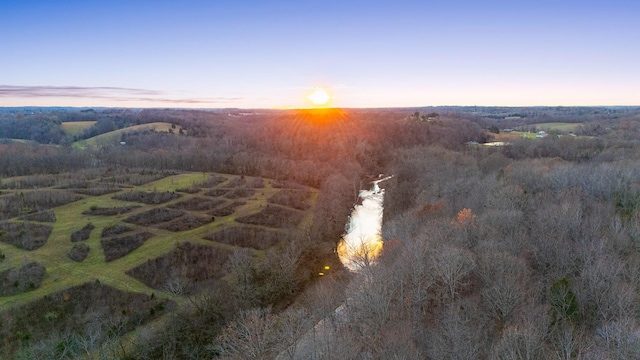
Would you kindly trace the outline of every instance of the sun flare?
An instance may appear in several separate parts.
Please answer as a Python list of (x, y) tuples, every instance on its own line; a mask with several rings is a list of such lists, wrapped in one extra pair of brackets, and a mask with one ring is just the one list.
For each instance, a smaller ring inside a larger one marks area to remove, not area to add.
[(319, 87), (314, 89), (315, 90), (308, 95), (307, 94), (307, 99), (315, 106), (319, 107), (326, 106), (328, 105), (332, 98), (328, 92), (324, 89)]

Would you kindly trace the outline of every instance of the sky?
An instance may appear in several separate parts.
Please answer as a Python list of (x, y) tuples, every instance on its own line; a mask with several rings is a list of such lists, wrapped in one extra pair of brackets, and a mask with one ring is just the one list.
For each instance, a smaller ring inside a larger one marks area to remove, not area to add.
[(159, 107), (200, 108), (281, 108), (310, 106), (304, 97), (320, 86), (332, 95), (331, 107), (405, 107), (450, 105), (507, 106), (640, 105), (640, 0), (485, 0), (416, 1), (412, 0), (285, 0), (209, 1), (85, 0), (0, 0), (0, 106)]

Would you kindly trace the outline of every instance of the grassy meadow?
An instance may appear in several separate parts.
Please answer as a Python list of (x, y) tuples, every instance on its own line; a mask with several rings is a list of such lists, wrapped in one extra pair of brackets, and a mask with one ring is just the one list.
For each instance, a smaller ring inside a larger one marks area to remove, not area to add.
[(81, 121), (77, 122), (62, 122), (61, 127), (62, 125), (62, 128), (67, 134), (72, 135), (76, 135), (89, 128), (98, 122), (96, 121)]
[(154, 123), (149, 123), (131, 126), (105, 133), (99, 135), (88, 139), (79, 141), (74, 143), (73, 146), (80, 149), (97, 146), (104, 143), (120, 141), (122, 134), (134, 131), (149, 130), (160, 132), (173, 132), (177, 133), (183, 130), (181, 126), (166, 122), (152, 122)]
[(547, 123), (541, 123), (535, 124), (537, 129), (547, 131), (552, 131), (554, 130), (564, 132), (572, 132), (582, 125), (582, 123), (573, 123), (553, 122), (549, 122)]

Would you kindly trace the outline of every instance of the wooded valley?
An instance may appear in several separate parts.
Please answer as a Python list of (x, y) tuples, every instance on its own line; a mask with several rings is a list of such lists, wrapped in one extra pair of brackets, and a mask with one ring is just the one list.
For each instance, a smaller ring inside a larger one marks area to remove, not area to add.
[[(640, 107), (536, 107), (530, 108), (432, 107), (405, 109), (225, 110), (26, 108), (0, 108), (0, 358), (33, 359), (502, 359), (640, 359)], [(343, 268), (335, 251), (360, 192), (381, 174), (394, 176), (380, 185), (385, 189), (382, 254), (355, 273)]]

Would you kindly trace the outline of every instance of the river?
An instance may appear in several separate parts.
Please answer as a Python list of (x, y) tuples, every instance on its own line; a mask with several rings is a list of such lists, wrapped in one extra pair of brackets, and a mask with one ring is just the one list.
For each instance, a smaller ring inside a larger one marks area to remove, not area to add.
[(361, 190), (358, 196), (362, 199), (361, 204), (355, 206), (350, 217), (346, 233), (339, 244), (337, 249), (340, 259), (344, 266), (353, 271), (357, 271), (369, 265), (380, 253), (383, 247), (383, 241), (381, 235), (381, 231), (383, 211), (384, 189), (379, 188), (379, 183), (393, 177), (391, 175), (372, 182), (372, 188), (369, 190)]

